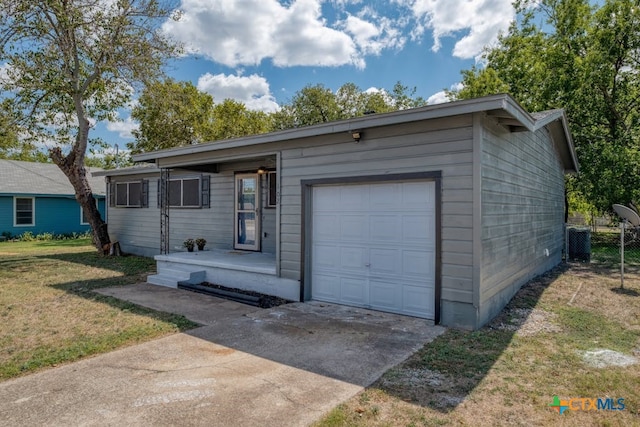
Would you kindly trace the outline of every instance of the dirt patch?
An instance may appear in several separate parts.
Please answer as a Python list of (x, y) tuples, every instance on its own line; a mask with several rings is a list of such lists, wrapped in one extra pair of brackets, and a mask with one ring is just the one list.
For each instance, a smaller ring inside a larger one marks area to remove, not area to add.
[(401, 365), (389, 371), (375, 383), (375, 386), (392, 394), (401, 397), (404, 401), (422, 405), (429, 405), (440, 410), (447, 411), (453, 409), (464, 401), (466, 395), (459, 390), (465, 390), (468, 382), (466, 379), (461, 379), (429, 369), (410, 367), (406, 365)]
[(581, 356), (584, 362), (588, 365), (596, 368), (619, 367), (626, 367), (640, 362), (637, 358), (622, 353), (607, 349), (595, 349), (593, 350), (581, 352)]
[(531, 336), (540, 333), (551, 333), (560, 332), (561, 328), (553, 322), (557, 315), (540, 309), (516, 308), (512, 308), (504, 311), (492, 324), (493, 328), (501, 330), (513, 331), (522, 336)]

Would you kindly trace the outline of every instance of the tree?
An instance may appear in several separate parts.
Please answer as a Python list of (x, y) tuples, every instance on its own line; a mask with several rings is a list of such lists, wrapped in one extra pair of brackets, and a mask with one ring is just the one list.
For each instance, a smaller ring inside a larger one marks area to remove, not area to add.
[(132, 118), (139, 122), (139, 128), (132, 132), (137, 141), (126, 144), (133, 154), (200, 143), (212, 139), (214, 103), (213, 98), (208, 94), (200, 91), (190, 82), (183, 81), (179, 82), (172, 79), (149, 82), (145, 87), (136, 106), (132, 109)]
[(215, 105), (213, 111), (213, 115), (214, 119), (212, 128), (212, 132), (210, 140), (219, 140), (269, 132), (270, 124), (269, 116), (265, 113), (260, 111), (248, 110), (243, 103), (230, 99), (225, 99), (223, 102)]
[(371, 113), (382, 113), (421, 106), (427, 104), (421, 97), (415, 97), (416, 88), (410, 89), (397, 81), (391, 93), (384, 90), (375, 90), (363, 91), (356, 85), (352, 83), (347, 83), (340, 87), (335, 93), (321, 84), (305, 86), (293, 96), (291, 102), (282, 106), (281, 110), (271, 115), (274, 130), (279, 130), (311, 125), (332, 121), (362, 116)]
[(86, 214), (93, 231), (94, 243), (99, 250), (110, 243), (106, 226), (97, 209), (84, 165), (92, 122), (112, 118), (116, 109), (126, 104), (132, 94), (132, 85), (159, 76), (165, 59), (178, 52), (176, 48), (159, 29), (160, 22), (170, 16), (168, 5), (164, 6), (156, 0), (0, 0), (0, 63), (6, 63), (7, 77), (0, 81), (0, 90), (10, 104), (10, 110), (16, 114), (26, 141), (37, 141), (50, 143), (49, 156), (68, 178), (75, 191), (76, 198)]
[(580, 194), (601, 212), (609, 211), (613, 203), (626, 203), (640, 198), (640, 172), (637, 167), (640, 157), (640, 9), (634, 0), (607, 0), (596, 6), (585, 0), (543, 0), (538, 2), (526, 1), (516, 2), (519, 19), (511, 25), (509, 32), (500, 38), (499, 44), (485, 52), (486, 69), (463, 72), (464, 89), (451, 95), (455, 98), (463, 98), (507, 89), (529, 112), (562, 107), (566, 109), (581, 168), (579, 175), (568, 182), (568, 188)]
[(509, 92), (509, 85), (501, 80), (497, 72), (492, 67), (478, 68), (474, 66), (469, 70), (463, 70), (461, 73), (465, 83), (462, 88), (454, 90), (446, 90), (447, 97), (451, 100), (458, 99), (470, 99), (489, 95)]

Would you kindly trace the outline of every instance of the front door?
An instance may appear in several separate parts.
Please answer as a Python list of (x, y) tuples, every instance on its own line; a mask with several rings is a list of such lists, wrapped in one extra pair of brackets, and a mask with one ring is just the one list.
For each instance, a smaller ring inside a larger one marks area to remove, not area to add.
[(260, 250), (259, 208), (260, 195), (259, 192), (259, 175), (255, 174), (239, 174), (235, 176), (235, 218), (234, 235), (235, 233), (234, 245), (235, 249), (250, 250), (256, 251)]

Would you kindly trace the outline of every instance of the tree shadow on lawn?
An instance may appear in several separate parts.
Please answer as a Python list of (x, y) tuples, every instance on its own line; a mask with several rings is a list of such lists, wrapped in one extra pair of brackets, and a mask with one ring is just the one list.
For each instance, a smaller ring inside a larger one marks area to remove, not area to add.
[(542, 318), (546, 312), (535, 308), (544, 291), (570, 267), (566, 264), (562, 264), (554, 269), (525, 283), (498, 315), (484, 327), (473, 332), (450, 329), (417, 352), (403, 363), (390, 370), (371, 386), (399, 399), (443, 413), (448, 413), (455, 409), (480, 383), (486, 376), (511, 343), (515, 333), (536, 333), (535, 329), (553, 326)]
[(120, 310), (134, 314), (141, 315), (173, 324), (182, 332), (200, 326), (198, 323), (190, 321), (182, 315), (164, 312), (145, 307), (128, 301), (105, 295), (93, 291), (97, 289), (116, 286), (130, 285), (139, 282), (132, 276), (122, 276), (122, 277), (72, 281), (68, 282), (51, 285), (51, 287), (88, 300), (101, 303)]
[(114, 277), (111, 284), (91, 287), (93, 289), (100, 287), (122, 285), (146, 281), (146, 275), (155, 273), (156, 267), (156, 261), (152, 258), (130, 255), (115, 257), (99, 255), (95, 250), (86, 252), (41, 255), (36, 258), (43, 259), (47, 259), (79, 264), (89, 267), (103, 269), (118, 272), (124, 275), (120, 277)]
[(623, 295), (634, 297), (636, 297), (640, 296), (640, 292), (637, 291), (637, 290), (626, 288), (614, 287), (616, 288), (611, 288), (611, 291), (618, 294)]
[(90, 300), (100, 302), (119, 309), (165, 321), (175, 324), (181, 331), (191, 329), (199, 325), (186, 319), (183, 315), (163, 312), (144, 307), (140, 305), (94, 292), (95, 289), (117, 286), (125, 286), (146, 281), (146, 275), (155, 270), (155, 261), (151, 258), (136, 256), (106, 257), (92, 251), (88, 252), (48, 255), (37, 256), (37, 258), (61, 261), (80, 264), (94, 268), (105, 269), (122, 273), (122, 275), (112, 277), (91, 279), (83, 279), (52, 285), (52, 287)]

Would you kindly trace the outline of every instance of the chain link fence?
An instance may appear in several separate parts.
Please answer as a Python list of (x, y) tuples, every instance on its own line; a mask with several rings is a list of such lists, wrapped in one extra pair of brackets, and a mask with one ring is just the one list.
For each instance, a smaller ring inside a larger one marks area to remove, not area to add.
[(566, 226), (565, 259), (571, 262), (591, 262), (610, 267), (620, 267), (622, 256), (624, 254), (624, 269), (631, 269), (640, 272), (640, 228), (635, 228), (628, 225), (621, 227), (619, 216), (589, 217), (571, 216)]

